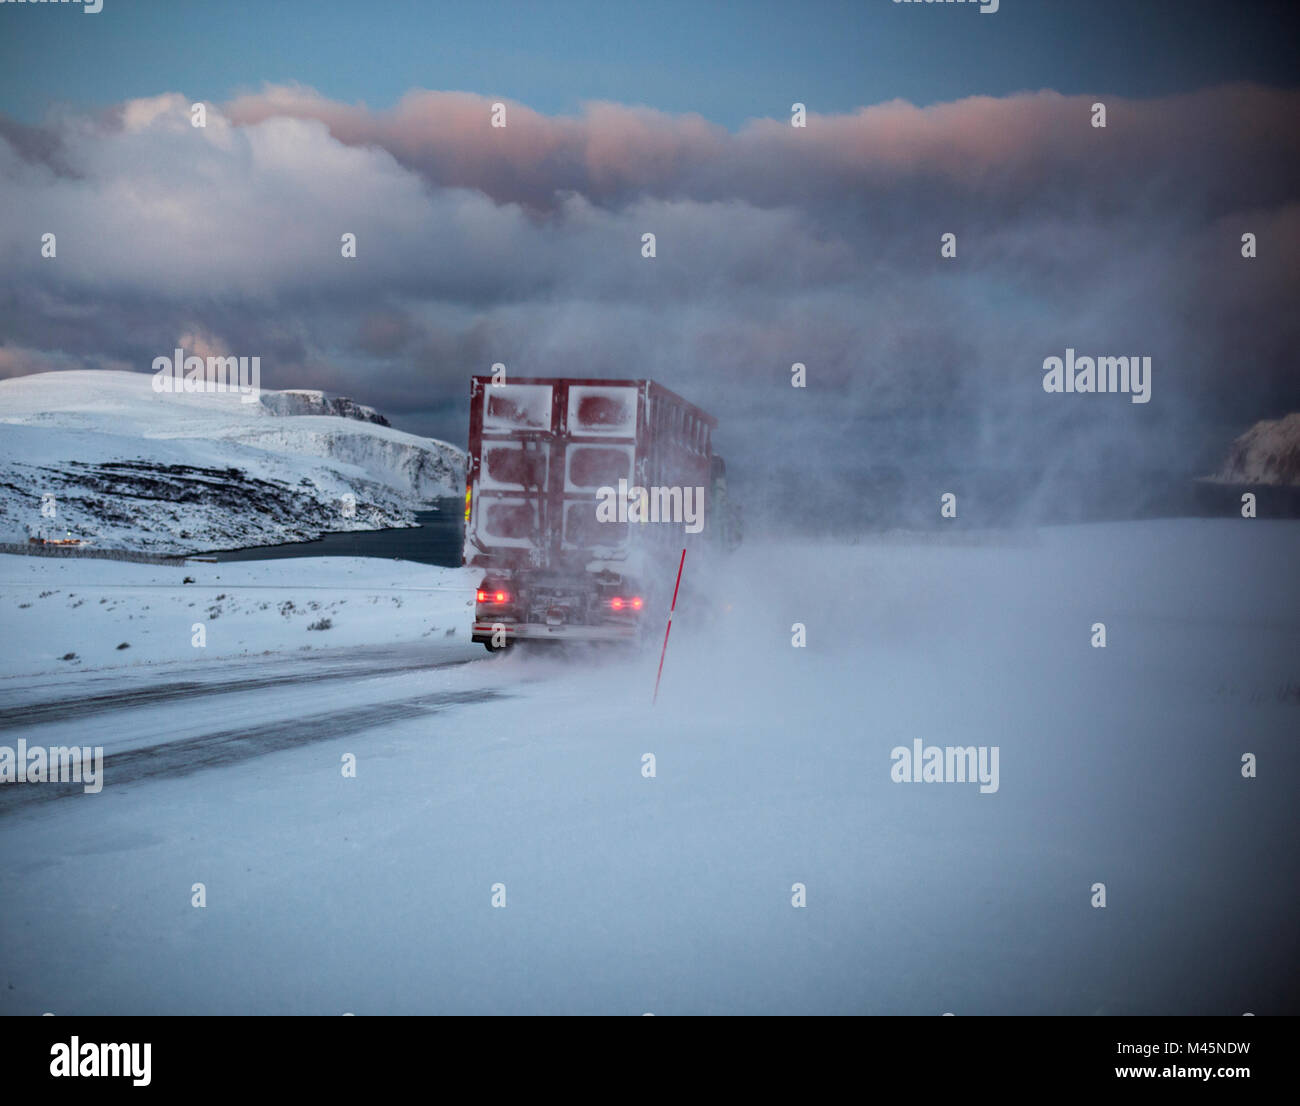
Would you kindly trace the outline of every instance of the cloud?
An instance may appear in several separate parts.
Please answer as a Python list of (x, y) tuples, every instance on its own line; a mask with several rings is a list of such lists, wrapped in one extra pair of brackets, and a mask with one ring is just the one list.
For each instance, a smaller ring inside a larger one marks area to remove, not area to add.
[[(260, 355), (267, 387), (327, 387), (381, 407), (398, 425), (461, 440), (467, 375), (502, 360), (513, 373), (654, 377), (721, 413), (752, 473), (805, 456), (849, 474), (867, 465), (1052, 467), (1079, 459), (1193, 468), (1244, 423), (1300, 407), (1294, 360), (1300, 213), (1300, 94), (1242, 84), (1145, 102), (1038, 92), (920, 107), (896, 101), (791, 127), (787, 120), (755, 120), (733, 133), (702, 119), (610, 103), (590, 103), (578, 117), (549, 117), (508, 102), (506, 129), (490, 127), (492, 100), (466, 93), (413, 91), (387, 112), (331, 101), (302, 86), (275, 86), (208, 109), (207, 128), (191, 127), (188, 98), (176, 92), (126, 103), (101, 116), (61, 115), (34, 129), (0, 119), (0, 255), (0, 374), (79, 365), (147, 366), (189, 335), (236, 355)], [(1042, 360), (1069, 347), (1102, 354), (1149, 354), (1155, 361), (1153, 403), (1140, 412), (1109, 397), (1047, 397), (1040, 388)], [(808, 365), (810, 389), (789, 388), (789, 365)], [(1090, 126), (1093, 99), (1107, 102), (1108, 127)], [(958, 258), (940, 259), (939, 237), (957, 234)], [(40, 235), (57, 233), (57, 259), (40, 257)], [(1243, 232), (1258, 235), (1258, 259), (1240, 257)], [(342, 234), (356, 234), (357, 258), (341, 256)], [(643, 233), (656, 234), (657, 257), (641, 257)]]
[[(547, 117), (509, 102), (507, 128), (488, 126), (493, 100), (464, 92), (409, 92), (392, 110), (376, 112), (331, 101), (304, 87), (275, 85), (225, 105), (229, 119), (241, 126), (281, 117), (320, 121), (344, 145), (382, 148), (437, 187), (470, 187), (501, 203), (519, 203), (550, 211), (567, 192), (578, 192), (598, 204), (618, 204), (638, 196), (702, 200), (737, 199), (763, 206), (804, 205), (831, 198), (842, 202), (859, 188), (915, 196), (918, 186), (938, 194), (950, 189), (1005, 211), (1027, 203), (1052, 211), (1060, 194), (1126, 207), (1139, 198), (1249, 206), (1294, 195), (1300, 169), (1295, 155), (1297, 93), (1239, 84), (1145, 102), (1105, 97), (1108, 128), (1095, 130), (1090, 124), (1093, 98), (1044, 91), (1003, 98), (978, 97), (922, 108), (898, 100), (835, 116), (811, 115), (802, 130), (783, 120), (754, 120), (734, 135), (694, 115), (677, 115), (605, 102), (590, 103), (581, 117)], [(1231, 170), (1248, 166), (1261, 172), (1241, 179)]]

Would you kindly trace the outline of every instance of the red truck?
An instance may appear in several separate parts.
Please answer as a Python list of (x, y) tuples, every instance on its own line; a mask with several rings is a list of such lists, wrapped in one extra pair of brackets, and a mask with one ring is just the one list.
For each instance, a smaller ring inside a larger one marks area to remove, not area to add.
[(729, 547), (739, 539), (734, 514), (726, 505), (725, 465), (711, 450), (715, 418), (654, 381), (515, 377), (506, 382), (484, 374), (472, 377), (463, 564), (484, 569), (477, 590), (473, 640), (496, 652), (521, 640), (636, 640), (650, 617), (661, 624), (680, 551), (702, 540), (718, 540)]

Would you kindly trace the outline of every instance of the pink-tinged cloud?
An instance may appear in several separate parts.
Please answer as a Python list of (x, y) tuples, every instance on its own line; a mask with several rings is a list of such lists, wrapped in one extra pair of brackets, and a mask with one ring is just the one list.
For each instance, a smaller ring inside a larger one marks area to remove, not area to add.
[[(793, 128), (787, 119), (754, 120), (734, 134), (695, 115), (678, 115), (609, 103), (591, 103), (578, 117), (549, 117), (508, 101), (506, 128), (491, 127), (493, 99), (462, 92), (414, 91), (385, 112), (332, 101), (303, 86), (273, 86), (230, 102), (221, 109), (237, 125), (251, 125), (276, 116), (319, 120), (345, 145), (380, 147), (436, 185), (474, 188), (497, 200), (549, 211), (570, 191), (603, 205), (642, 197), (744, 200), (766, 206), (846, 197), (856, 191), (959, 186), (963, 195), (988, 202), (1041, 200), (1045, 188), (1103, 203), (1137, 192), (1221, 200), (1229, 177), (1238, 201), (1269, 200), (1300, 180), (1300, 93), (1241, 84), (1142, 102), (1099, 94), (1067, 97), (1047, 90), (1003, 98), (977, 97), (923, 108), (897, 100), (841, 115), (809, 114), (806, 128)], [(1092, 104), (1106, 104), (1107, 128), (1092, 127)]]

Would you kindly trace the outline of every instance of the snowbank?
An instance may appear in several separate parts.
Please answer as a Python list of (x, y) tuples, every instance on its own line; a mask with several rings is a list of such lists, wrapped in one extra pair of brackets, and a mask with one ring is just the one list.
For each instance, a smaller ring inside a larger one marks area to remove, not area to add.
[(0, 555), (0, 637), (6, 644), (0, 655), (0, 678), (58, 671), (79, 671), (308, 650), (350, 648), (399, 642), (469, 643), (474, 587), (482, 573), (374, 558), (296, 558), (217, 564), (189, 562), (177, 568), (98, 560)]

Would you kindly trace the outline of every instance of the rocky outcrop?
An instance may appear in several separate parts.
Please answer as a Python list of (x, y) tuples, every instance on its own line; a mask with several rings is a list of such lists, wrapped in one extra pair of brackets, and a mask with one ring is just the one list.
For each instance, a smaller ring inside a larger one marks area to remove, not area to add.
[(286, 390), (264, 393), (260, 398), (263, 405), (275, 414), (291, 416), (336, 416), (375, 424), (386, 427), (390, 425), (389, 421), (372, 407), (360, 404), (347, 397), (328, 397), (322, 391), (308, 390)]
[(1289, 486), (1300, 486), (1300, 413), (1293, 413), (1277, 420), (1265, 420), (1257, 423), (1234, 441), (1224, 465), (1214, 480), (1221, 483)]

